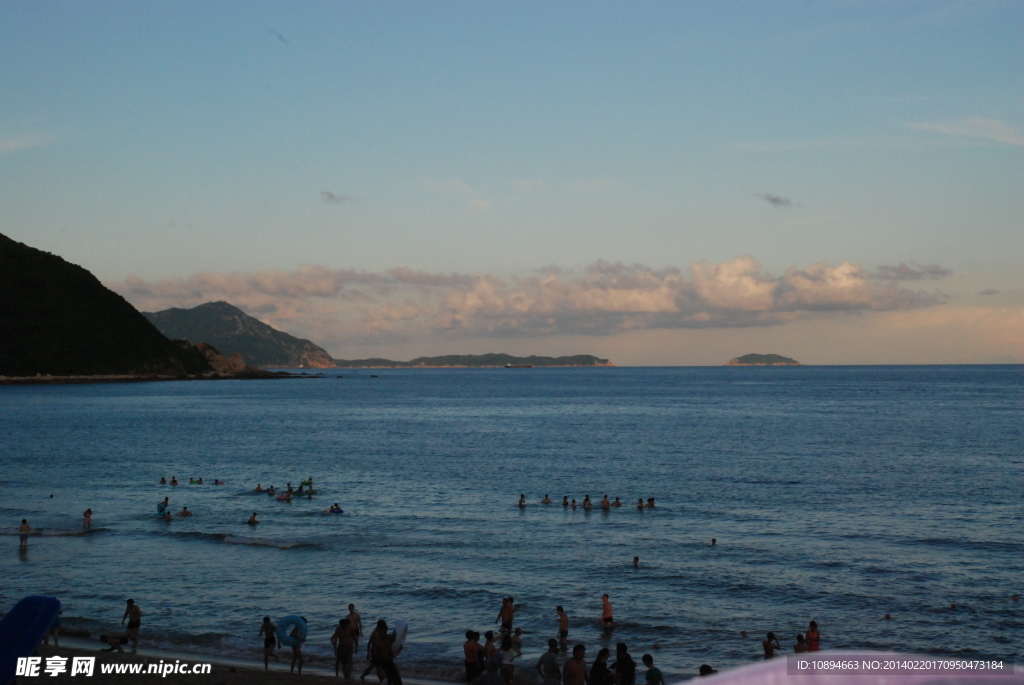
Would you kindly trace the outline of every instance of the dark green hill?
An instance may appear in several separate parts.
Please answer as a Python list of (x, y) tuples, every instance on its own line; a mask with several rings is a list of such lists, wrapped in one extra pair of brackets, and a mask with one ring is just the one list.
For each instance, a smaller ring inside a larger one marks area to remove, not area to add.
[(538, 356), (516, 357), (510, 355), (493, 353), (481, 355), (452, 355), (433, 357), (420, 357), (407, 362), (401, 362), (377, 358), (354, 360), (334, 360), (338, 368), (385, 368), (436, 367), (503, 367), (507, 365), (544, 367), (585, 366), (614, 366), (606, 359), (601, 359), (591, 355), (579, 355), (560, 357), (542, 357)]
[(83, 375), (176, 375), (208, 372), (210, 368), (202, 354), (191, 347), (167, 339), (140, 313), (119, 295), (103, 286), (90, 272), (55, 255), (33, 248), (0, 235), (0, 376), (34, 376), (38, 374), (60, 376)]
[(335, 364), (328, 353), (308, 340), (300, 339), (275, 329), (225, 301), (206, 303), (190, 309), (174, 308), (154, 313), (143, 313), (163, 334), (171, 338), (184, 338), (194, 342), (204, 342), (214, 346), (226, 356), (239, 352), (248, 364), (260, 367), (295, 368), (333, 368)]
[(801, 365), (801, 363), (793, 359), (775, 354), (748, 354), (743, 356), (732, 359), (726, 364), (732, 366), (775, 366), (784, 365), (788, 366)]

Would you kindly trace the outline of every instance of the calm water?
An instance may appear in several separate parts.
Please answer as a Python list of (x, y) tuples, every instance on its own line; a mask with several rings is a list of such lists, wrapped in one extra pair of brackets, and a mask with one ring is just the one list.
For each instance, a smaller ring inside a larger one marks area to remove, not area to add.
[[(119, 623), (127, 596), (144, 609), (143, 644), (249, 656), (258, 654), (260, 617), (299, 613), (311, 620), (307, 654), (328, 656), (330, 630), (353, 601), (368, 624), (378, 618), (410, 620), (410, 645), (399, 661), (406, 672), (455, 679), (460, 672), (463, 632), (491, 629), (503, 595), (515, 595), (526, 638), (520, 673), (533, 664), (556, 629), (554, 606), (563, 603), (572, 618), (570, 639), (587, 644), (589, 661), (599, 646), (625, 640), (636, 658), (650, 650), (667, 676), (690, 676), (702, 662), (722, 668), (756, 659), (764, 631), (774, 630), (788, 647), (813, 617), (823, 629), (823, 647), (877, 648), (1023, 660), (1024, 601), (1009, 601), (1024, 590), (1024, 366), (937, 367), (407, 370), (342, 372), (343, 379), (0, 388), (0, 513), (7, 533), (24, 517), (47, 532), (20, 555), (15, 537), (0, 537), (0, 608), (31, 592), (57, 595), (65, 604), (65, 624), (79, 624), (96, 633)], [(258, 483), (281, 486), (313, 475), (322, 496), (284, 504), (250, 491)], [(554, 498), (620, 496), (627, 506), (606, 514), (536, 504), (546, 492)], [(613, 638), (602, 638), (597, 625), (604, 592), (610, 593), (618, 626)], [(187, 505), (196, 517), (167, 524), (155, 517), (155, 505), (167, 494), (175, 511)], [(159, 477), (226, 479), (227, 486), (158, 486)], [(85, 507), (94, 509), (94, 534), (75, 537)], [(654, 496), (659, 508), (638, 513), (635, 500)], [(321, 513), (335, 500), (346, 510), (342, 517)], [(256, 531), (243, 523), (253, 510), (263, 520)], [(515, 505), (521, 491), (531, 503), (524, 511)]]

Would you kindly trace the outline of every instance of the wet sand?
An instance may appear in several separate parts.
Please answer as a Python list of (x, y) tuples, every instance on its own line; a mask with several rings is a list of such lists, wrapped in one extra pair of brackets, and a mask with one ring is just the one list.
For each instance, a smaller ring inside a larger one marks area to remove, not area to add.
[[(285, 683), (308, 682), (313, 685), (344, 684), (343, 678), (335, 678), (333, 671), (318, 667), (304, 667), (302, 677), (289, 673), (290, 650), (278, 650), (282, 663), (271, 661), (270, 670), (265, 672), (263, 663), (183, 652), (175, 652), (140, 648), (138, 654), (101, 652), (107, 645), (95, 640), (79, 638), (61, 637), (61, 647), (41, 645), (38, 652), (44, 659), (50, 655), (70, 658), (76, 656), (96, 656), (95, 674), (83, 682), (101, 685), (154, 685), (159, 682), (168, 685), (281, 685)], [(211, 663), (211, 672), (207, 674), (171, 674), (164, 676), (153, 674), (103, 674), (100, 666), (104, 664), (156, 664), (162, 660), (167, 663), (178, 661), (191, 664)], [(83, 681), (82, 675), (70, 676), (67, 672), (54, 677), (40, 673), (39, 678), (48, 681)], [(451, 685), (439, 682), (403, 677), (403, 683), (410, 685)], [(361, 662), (359, 668), (353, 670), (353, 682), (357, 684), (362, 668)], [(371, 674), (366, 681), (366, 685), (377, 685), (377, 678)], [(30, 679), (20, 679), (25, 683)]]

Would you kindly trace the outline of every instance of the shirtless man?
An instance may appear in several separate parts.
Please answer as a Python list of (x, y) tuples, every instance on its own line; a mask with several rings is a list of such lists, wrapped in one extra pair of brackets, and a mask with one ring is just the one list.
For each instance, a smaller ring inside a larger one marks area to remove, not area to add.
[(571, 504), (571, 509), (575, 511), (577, 508), (577, 504), (575, 499), (572, 499)]
[(591, 510), (592, 506), (591, 500), (588, 493), (584, 499), (583, 504), (583, 508), (587, 511)]
[(568, 659), (563, 666), (563, 685), (589, 685), (589, 677), (584, 659), (585, 651), (585, 646), (581, 644), (577, 644), (573, 649), (572, 658)]
[(132, 643), (132, 652), (134, 655), (137, 651), (141, 621), (143, 613), (140, 608), (132, 599), (128, 599), (126, 608), (122, 620), (122, 626), (127, 618), (128, 622), (125, 633)]
[(569, 506), (569, 503), (568, 496), (563, 496), (562, 506), (564, 507), (564, 508)]
[(776, 650), (781, 650), (780, 644), (773, 632), (768, 632), (766, 640), (761, 643), (765, 654), (765, 660), (772, 659)]
[(601, 622), (604, 628), (609, 629), (613, 627), (613, 611), (608, 594), (604, 594), (602, 597), (602, 615)]
[(600, 503), (601, 510), (609, 510), (611, 506), (611, 503), (609, 499), (606, 493)]
[(247, 521), (247, 524), (252, 525), (258, 524), (259, 522), (256, 517), (257, 517), (257, 512), (253, 512), (252, 514)]
[(183, 507), (182, 511), (178, 513), (178, 517), (189, 517), (194, 516), (192, 512), (188, 511), (187, 506), (183, 506)]
[(527, 505), (525, 494), (521, 494), (518, 504), (519, 508), (525, 508)]
[(83, 514), (83, 529), (87, 530), (91, 530), (91, 525), (92, 511), (89, 507)]
[(501, 608), (495, 620), (495, 623), (501, 622), (500, 633), (511, 633), (514, 612), (514, 608), (510, 599), (511, 598), (503, 598)]
[(611, 505), (613, 507), (618, 508), (622, 506), (622, 504), (619, 497), (617, 496), (614, 501)]
[(339, 621), (338, 626), (331, 638), (331, 642), (335, 650), (336, 657), (335, 666), (336, 678), (339, 674), (339, 666), (344, 676), (346, 683), (351, 682), (351, 676), (353, 661), (354, 642), (353, 631), (349, 624), (349, 619), (344, 618)]
[(27, 523), (27, 519), (22, 519), (21, 525), (19, 526), (18, 531), (20, 543), (20, 550), (25, 550), (27, 547), (28, 538), (31, 532), (31, 526)]
[(356, 613), (354, 604), (349, 604), (348, 607), (349, 612), (346, 618), (348, 621), (348, 627), (352, 635), (352, 648), (353, 654), (358, 653), (358, 642), (363, 633), (360, 614)]
[(478, 636), (474, 631), (470, 630), (465, 632), (466, 641), (463, 645), (467, 685), (473, 683), (479, 675), (479, 643), (477, 642)]
[(264, 637), (264, 645), (263, 650), (264, 654), (265, 670), (269, 670), (269, 658), (272, 657), (279, 662), (280, 660), (275, 653), (275, 645), (280, 648), (280, 644), (276, 640), (276, 627), (271, 621), (270, 616), (265, 616), (262, 623), (258, 636)]
[(559, 625), (559, 631), (558, 636), (560, 645), (563, 652), (567, 647), (567, 638), (569, 631), (569, 618), (561, 605), (556, 607), (556, 614), (558, 615)]
[(539, 502), (542, 504), (551, 504), (552, 500), (550, 499), (549, 495), (545, 494), (544, 498)]

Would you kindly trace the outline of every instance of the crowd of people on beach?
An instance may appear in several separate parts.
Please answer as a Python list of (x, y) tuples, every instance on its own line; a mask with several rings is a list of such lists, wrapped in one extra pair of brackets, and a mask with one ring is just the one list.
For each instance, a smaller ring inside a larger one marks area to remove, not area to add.
[[(580, 507), (585, 511), (591, 511), (594, 507), (590, 495), (586, 494), (581, 504), (577, 504), (576, 498), (570, 500), (569, 496), (564, 495), (560, 505), (565, 509), (575, 510)], [(617, 495), (613, 502), (606, 493), (598, 504), (598, 508), (605, 511), (625, 506)], [(656, 508), (654, 497), (649, 497), (646, 501), (639, 497), (635, 506), (639, 510), (652, 509)], [(547, 493), (538, 503), (542, 505), (550, 505), (555, 503)], [(528, 506), (525, 494), (521, 494), (518, 503), (519, 508), (523, 509)]]

